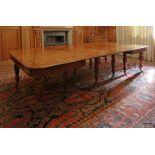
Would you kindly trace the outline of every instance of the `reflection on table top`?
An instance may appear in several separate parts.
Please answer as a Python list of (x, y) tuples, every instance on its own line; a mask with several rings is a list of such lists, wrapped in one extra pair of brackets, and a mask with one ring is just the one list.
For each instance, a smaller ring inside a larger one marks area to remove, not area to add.
[(140, 50), (144, 50), (148, 47), (144, 45), (123, 45), (116, 43), (106, 42), (100, 43), (102, 42), (98, 43), (86, 43), (78, 45), (68, 45), (54, 46), (46, 48), (37, 48), (25, 49), (10, 51), (10, 56), (17, 61), (26, 67), (31, 69), (44, 68), (60, 65), (66, 64), (68, 63), (80, 61), (98, 57), (110, 55), (124, 52)]

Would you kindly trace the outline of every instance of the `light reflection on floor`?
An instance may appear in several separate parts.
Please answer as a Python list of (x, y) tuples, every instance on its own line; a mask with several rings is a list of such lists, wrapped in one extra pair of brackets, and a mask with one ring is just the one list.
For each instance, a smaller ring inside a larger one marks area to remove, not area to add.
[(151, 69), (147, 71), (147, 74), (145, 74), (145, 77), (148, 83), (152, 83), (155, 79), (155, 69)]

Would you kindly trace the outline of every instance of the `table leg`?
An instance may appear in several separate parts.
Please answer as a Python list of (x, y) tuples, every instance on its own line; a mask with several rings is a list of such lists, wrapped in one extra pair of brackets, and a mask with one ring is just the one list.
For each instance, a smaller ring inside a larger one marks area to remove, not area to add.
[(123, 67), (124, 73), (126, 76), (127, 64), (127, 53), (123, 53)]
[(95, 85), (98, 81), (98, 77), (99, 71), (99, 58), (95, 58)]
[(101, 59), (99, 57), (99, 65), (101, 63)]
[(105, 58), (105, 62), (107, 62), (107, 56), (103, 57)]
[(75, 78), (77, 71), (77, 70), (78, 69), (74, 68), (73, 75)]
[(14, 66), (15, 75), (16, 85), (16, 89), (19, 90), (19, 83), (20, 79), (19, 75), (20, 69), (19, 68), (15, 63)]
[[(67, 89), (69, 83), (68, 76), (68, 72), (66, 70), (63, 75), (63, 78), (64, 82), (62, 96), (64, 101), (66, 98), (68, 98), (68, 94)], [(76, 70), (74, 70), (74, 73), (76, 73)]]
[(44, 91), (43, 86), (43, 85), (40, 77), (35, 77), (33, 80), (34, 86), (34, 90), (36, 97), (37, 101), (42, 101), (43, 89)]
[(143, 57), (143, 52), (140, 52), (139, 55), (139, 59), (140, 63), (139, 67), (141, 72), (143, 72), (142, 67), (143, 69), (143, 67), (142, 63), (144, 58)]
[(111, 57), (111, 61), (112, 71), (112, 79), (115, 75), (115, 64), (116, 60), (115, 59), (115, 55), (114, 53)]
[(64, 93), (65, 95), (63, 96), (67, 96), (67, 92), (68, 80), (68, 75), (67, 71), (65, 71), (63, 76), (64, 80)]
[(90, 68), (92, 68), (92, 63), (93, 65), (92, 59), (88, 60), (91, 62), (89, 62)]

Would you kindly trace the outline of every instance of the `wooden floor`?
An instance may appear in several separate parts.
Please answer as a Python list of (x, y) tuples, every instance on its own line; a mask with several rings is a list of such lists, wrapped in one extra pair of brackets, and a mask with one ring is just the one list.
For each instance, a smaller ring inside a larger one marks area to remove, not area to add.
[[(8, 61), (0, 62), (0, 80), (7, 79), (11, 78), (15, 76), (14, 69), (14, 63), (10, 60)], [(27, 76), (24, 72), (21, 71), (20, 73), (20, 77)]]
[[(9, 76), (7, 75), (12, 76), (13, 72), (14, 74), (13, 69), (13, 63), (10, 61), (6, 61), (4, 62), (0, 62), (0, 79), (4, 79), (5, 78)], [(8, 75), (8, 73), (9, 73), (9, 74)]]

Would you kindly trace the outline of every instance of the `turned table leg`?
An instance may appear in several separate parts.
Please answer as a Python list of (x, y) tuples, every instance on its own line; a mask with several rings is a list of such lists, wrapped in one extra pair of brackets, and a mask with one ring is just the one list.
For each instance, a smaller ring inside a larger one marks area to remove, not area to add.
[(123, 67), (124, 73), (126, 76), (127, 64), (127, 53), (123, 53)]
[(93, 64), (93, 63), (92, 59), (88, 60), (90, 61), (90, 65), (89, 63), (91, 69)]
[(95, 85), (98, 81), (98, 77), (99, 71), (99, 58), (95, 58)]
[(107, 56), (103, 57), (105, 58), (105, 62), (107, 62)]
[(99, 65), (101, 62), (101, 58), (99, 58)]
[(68, 73), (69, 72), (65, 71), (63, 76), (64, 82), (64, 95), (65, 99), (67, 97), (67, 93), (68, 79)]
[[(64, 71), (63, 76), (63, 80), (64, 80), (62, 94), (63, 100), (67, 98), (68, 98), (68, 94), (67, 89), (69, 83), (68, 76), (68, 72), (66, 71)], [(74, 70), (74, 73), (76, 73), (76, 70)]]
[(15, 75), (16, 85), (16, 89), (19, 90), (19, 83), (20, 79), (19, 75), (20, 69), (19, 68), (15, 63), (14, 66)]
[(111, 57), (111, 61), (112, 71), (112, 79), (115, 75), (115, 65), (116, 59), (115, 61), (115, 57), (114, 53)]
[(139, 67), (141, 72), (143, 72), (142, 67), (143, 69), (143, 67), (142, 63), (144, 58), (143, 57), (143, 52), (140, 52), (139, 55), (139, 59), (140, 63)]
[(76, 78), (77, 70), (78, 69), (74, 68), (73, 73), (73, 82)]
[(43, 92), (44, 91), (42, 82), (40, 77), (35, 77), (33, 80), (34, 86), (34, 90), (37, 101), (41, 101), (42, 100)]
[(77, 70), (78, 69), (74, 68), (73, 75), (73, 77), (75, 77), (77, 72)]

